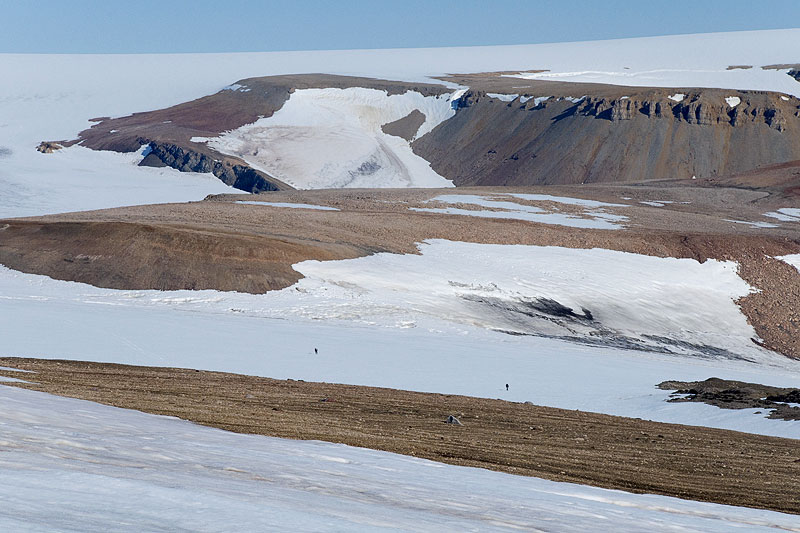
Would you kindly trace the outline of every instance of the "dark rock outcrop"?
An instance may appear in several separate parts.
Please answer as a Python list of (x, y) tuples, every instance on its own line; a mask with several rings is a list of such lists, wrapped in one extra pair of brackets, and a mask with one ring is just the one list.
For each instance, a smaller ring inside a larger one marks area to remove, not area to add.
[(189, 172), (212, 173), (226, 184), (241, 190), (255, 193), (269, 191), (284, 190), (289, 187), (266, 174), (241, 163), (236, 159), (220, 156), (222, 160), (198, 151), (193, 151), (174, 144), (158, 142), (149, 142), (149, 152), (139, 166), (168, 166), (183, 172)]

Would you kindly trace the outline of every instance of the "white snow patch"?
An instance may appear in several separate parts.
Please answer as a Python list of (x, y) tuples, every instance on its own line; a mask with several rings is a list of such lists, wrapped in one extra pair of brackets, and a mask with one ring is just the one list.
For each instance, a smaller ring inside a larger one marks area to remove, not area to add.
[[(480, 195), (450, 194), (437, 196), (428, 201), (455, 204), (469, 204), (490, 208), (494, 210), (472, 210), (452, 207), (444, 208), (408, 208), (413, 211), (490, 218), (515, 219), (541, 223), (576, 227), (602, 229), (622, 229), (621, 222), (626, 221), (627, 217), (606, 212), (602, 207), (625, 207), (625, 204), (615, 204), (572, 198), (533, 194), (497, 194), (489, 197)], [(542, 207), (525, 205), (505, 200), (508, 198), (517, 198), (530, 201), (544, 201), (584, 206), (584, 216), (548, 211)]]
[(517, 94), (509, 94), (491, 93), (487, 93), (487, 96), (506, 102), (512, 102), (520, 96)]
[(341, 209), (331, 207), (312, 204), (298, 203), (272, 202), (250, 201), (236, 201), (237, 204), (254, 205), (269, 207), (287, 208), (310, 209), (315, 210), (338, 211)]
[(792, 255), (779, 256), (775, 258), (794, 266), (800, 273), (800, 254), (790, 254)]
[(681, 102), (685, 99), (686, 95), (687, 94), (681, 93), (676, 93), (667, 97), (670, 99), (676, 102)]
[(244, 85), (239, 84), (235, 83), (222, 88), (221, 91), (232, 91), (247, 92), (251, 91), (251, 89)]
[(779, 97), (784, 101), (789, 101), (790, 99), (789, 97), (782, 95)]
[(800, 208), (780, 208), (775, 212), (771, 212), (765, 213), (765, 216), (777, 219), (781, 221), (788, 222), (800, 222)]
[(426, 119), (415, 135), (420, 137), (456, 113), (452, 106), (458, 93), (439, 97), (422, 95), (412, 91), (401, 94), (389, 95), (384, 91), (362, 88), (342, 89), (307, 89), (295, 91), (281, 109), (272, 116), (208, 140), (208, 145), (224, 153), (240, 157), (251, 165), (297, 188), (305, 189), (355, 187), (450, 187), (452, 183), (434, 172), (427, 161), (413, 153), (408, 142), (400, 137), (384, 134), (380, 126), (405, 117), (414, 110), (422, 112)]
[(535, 531), (539, 530), (584, 531), (602, 528), (620, 532), (694, 530), (721, 532), (736, 528), (751, 531), (797, 530), (795, 516), (769, 511), (698, 502), (656, 495), (637, 494), (438, 463), (407, 456), (316, 441), (300, 441), (231, 433), (178, 420), (20, 389), (0, 388), (0, 401), (9, 408), (1, 410), (0, 466), (2, 470), (0, 528), (6, 532), (36, 529), (80, 531), (228, 531), (233, 523), (241, 531)]
[(657, 201), (640, 201), (639, 203), (654, 207), (663, 207), (668, 204), (674, 203), (673, 201), (663, 200), (659, 200)]
[(725, 98), (726, 103), (730, 106), (728, 107), (734, 108), (740, 104), (741, 103), (741, 99), (739, 97), (735, 96), (730, 96)]
[(749, 225), (753, 227), (764, 228), (774, 228), (779, 227), (778, 225), (766, 222), (761, 221), (755, 222), (745, 221), (730, 219), (723, 219), (726, 221), (740, 224)]

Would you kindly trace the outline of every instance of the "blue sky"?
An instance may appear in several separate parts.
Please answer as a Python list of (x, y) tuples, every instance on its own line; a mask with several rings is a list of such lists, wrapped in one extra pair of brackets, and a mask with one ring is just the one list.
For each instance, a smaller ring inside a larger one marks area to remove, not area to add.
[(286, 0), (276, 1), (212, 0), (137, 0), (131, 3), (114, 0), (0, 0), (0, 19), (4, 22), (0, 37), (0, 52), (41, 53), (135, 53), (210, 52), (418, 47), (537, 43), (724, 31), (800, 27), (800, 0), (772, 0), (758, 3), (751, 0), (594, 0), (458, 0)]

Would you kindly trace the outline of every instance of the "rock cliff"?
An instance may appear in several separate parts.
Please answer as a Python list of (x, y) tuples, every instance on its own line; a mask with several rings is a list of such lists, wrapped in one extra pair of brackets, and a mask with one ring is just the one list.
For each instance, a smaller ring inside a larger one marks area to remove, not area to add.
[[(747, 171), (761, 166), (800, 159), (800, 99), (776, 93), (711, 89), (690, 89), (606, 88), (601, 91), (575, 84), (560, 84), (561, 96), (518, 95), (512, 102), (505, 102), (479, 90), (469, 90), (459, 99), (457, 115), (412, 144), (415, 153), (428, 160), (436, 171), (459, 185), (506, 185), (569, 184), (595, 182), (637, 182), (651, 180), (710, 177)], [(589, 95), (564, 96), (564, 85), (574, 94), (588, 89)]]

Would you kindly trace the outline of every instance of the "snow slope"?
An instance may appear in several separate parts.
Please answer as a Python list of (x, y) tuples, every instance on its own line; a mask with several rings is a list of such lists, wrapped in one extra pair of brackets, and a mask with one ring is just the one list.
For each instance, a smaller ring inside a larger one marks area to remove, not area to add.
[[(760, 71), (759, 66), (778, 63), (796, 63), (800, 31), (795, 29), (534, 45), (457, 48), (172, 55), (44, 55), (0, 54), (0, 137), (0, 217), (31, 215), (150, 202), (198, 199), (208, 193), (219, 192), (221, 185), (208, 181), (193, 188), (167, 170), (156, 176), (151, 169), (129, 167), (112, 154), (99, 155), (71, 147), (60, 160), (36, 153), (34, 149), (41, 140), (71, 139), (91, 124), (88, 119), (158, 109), (213, 93), (239, 79), (267, 75), (318, 72), (426, 82), (428, 76), (456, 72), (516, 71), (547, 69), (578, 82), (581, 76), (563, 74), (590, 71), (608, 72), (604, 79), (612, 83), (689, 86), (717, 86), (742, 89), (768, 89), (800, 96), (800, 84), (779, 70)], [(724, 70), (734, 64), (753, 64), (752, 70)], [(173, 185), (162, 196), (160, 176)], [(585, 74), (582, 81), (597, 81)]]
[(381, 126), (405, 117), (416, 110), (426, 117), (415, 136), (421, 136), (455, 114), (452, 95), (426, 97), (417, 92), (389, 95), (384, 91), (362, 88), (334, 89), (296, 89), (282, 108), (271, 116), (211, 139), (192, 139), (196, 141), (206, 140), (209, 146), (223, 153), (240, 157), (253, 167), (263, 171), (296, 188), (450, 187), (453, 183), (432, 170), (428, 162), (413, 153), (407, 140), (382, 132)]
[(800, 531), (800, 522), (796, 516), (767, 511), (687, 501), (668, 497), (636, 494), (504, 474), (481, 469), (452, 466), (394, 454), (313, 441), (295, 441), (231, 433), (178, 420), (29, 391), (0, 387), (2, 437), (0, 441), (0, 529), (7, 531), (218, 531), (234, 529), (241, 531), (516, 531), (584, 531), (599, 528), (611, 531), (729, 531), (733, 528), (750, 531)]
[[(361, 259), (296, 265), (306, 278), (286, 290), (259, 295), (198, 291), (116, 291), (0, 269), (0, 298), (7, 334), (0, 336), (0, 354), (210, 369), (273, 377), (367, 385), (495, 398), (661, 421), (717, 427), (800, 439), (800, 423), (766, 419), (754, 410), (724, 410), (703, 404), (665, 403), (670, 393), (654, 387), (664, 380), (694, 381), (715, 377), (794, 387), (800, 374), (800, 364), (758, 347), (749, 341), (752, 331), (731, 299), (750, 290), (728, 263), (656, 258), (598, 250), (468, 244), (435, 241), (422, 247), (422, 256), (381, 254)], [(584, 307), (596, 314), (599, 325), (553, 320), (513, 311), (541, 295), (578, 309)], [(553, 337), (599, 338), (600, 346), (577, 344)], [(492, 329), (514, 329), (551, 336), (509, 336)], [(629, 275), (624, 280), (610, 270), (614, 266)], [(643, 350), (668, 349), (678, 353), (670, 355)], [(640, 347), (636, 352), (613, 346)], [(41, 335), (42, 324), (47, 324), (47, 335)]]

